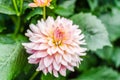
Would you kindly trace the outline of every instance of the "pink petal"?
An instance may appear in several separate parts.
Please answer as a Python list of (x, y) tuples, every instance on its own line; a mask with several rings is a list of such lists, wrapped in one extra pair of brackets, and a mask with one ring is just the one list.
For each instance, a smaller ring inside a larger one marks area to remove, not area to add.
[(30, 29), (35, 33), (40, 33), (40, 31), (34, 24), (30, 24)]
[(47, 41), (46, 39), (42, 39), (38, 38), (40, 39), (35, 39), (35, 37), (31, 37), (29, 40), (36, 43), (45, 43), (46, 45)]
[(44, 58), (44, 65), (47, 67), (51, 65), (53, 61), (53, 57), (52, 56), (48, 56)]
[(30, 54), (32, 54), (36, 52), (36, 50), (28, 49), (25, 51)]
[(62, 55), (64, 55), (63, 49), (62, 51), (61, 49), (57, 47), (57, 52), (61, 54)]
[(71, 60), (77, 62), (80, 61), (80, 57), (77, 55), (73, 55), (71, 59), (73, 59)]
[(52, 53), (56, 53), (57, 52), (57, 48), (58, 47), (55, 46), (51, 47), (51, 51)]
[(73, 71), (74, 71), (74, 68), (72, 66), (68, 65), (67, 68), (68, 70)]
[(39, 6), (34, 3), (30, 3), (29, 6), (32, 7), (37, 7)]
[(48, 34), (45, 27), (46, 27), (46, 25), (42, 19), (41, 23), (39, 20), (37, 26), (38, 26), (42, 34), (43, 34), (47, 36), (48, 36)]
[(85, 37), (82, 33), (79, 37), (80, 41), (82, 39), (84, 39), (84, 37)]
[(33, 33), (29, 30), (26, 31), (28, 32), (24, 34), (29, 37), (33, 36)]
[(53, 70), (53, 73), (55, 77), (58, 77), (58, 72), (55, 70)]
[(48, 43), (50, 46), (54, 47), (54, 45), (53, 40), (49, 40)]
[[(39, 63), (40, 60), (38, 59), (29, 59), (28, 63), (35, 64)], [(28, 56), (28, 58), (29, 58), (29, 57)]]
[(59, 46), (61, 50), (66, 50), (67, 46), (64, 44), (60, 46)]
[(50, 47), (46, 44), (39, 44), (35, 43), (37, 44), (32, 47), (34, 50), (44, 50)]
[(67, 47), (65, 51), (68, 53), (73, 54), (75, 53), (68, 47)]
[(62, 65), (67, 66), (68, 66), (68, 63), (63, 59), (62, 58), (61, 63)]
[(69, 63), (69, 64), (73, 66), (77, 66), (76, 62), (71, 61), (73, 62)]
[(35, 45), (34, 43), (22, 43), (22, 45), (28, 48), (32, 49)]
[(47, 52), (50, 56), (51, 55), (53, 54), (50, 47), (49, 49), (48, 47)]
[(53, 26), (54, 22), (54, 18), (49, 16), (48, 17), (46, 21), (47, 24), (46, 25), (50, 28), (46, 30), (49, 31), (47, 32), (51, 32), (48, 30), (53, 29), (51, 27)]
[(58, 54), (56, 54), (55, 57), (55, 59), (58, 65), (61, 61), (62, 59), (62, 56)]
[(45, 75), (47, 75), (48, 71), (49, 70), (46, 69), (42, 70)]
[(48, 70), (52, 75), (52, 73), (53, 68), (51, 64), (48, 68)]
[(33, 58), (32, 59), (38, 58), (42, 58), (47, 56), (48, 54), (44, 51), (36, 51), (38, 52), (34, 52), (36, 53), (27, 58), (29, 59)]
[(45, 67), (43, 59), (41, 59), (41, 61), (39, 63), (39, 68), (38, 66), (37, 71), (39, 71), (45, 69), (47, 67)]
[(59, 70), (61, 66), (61, 64), (57, 64), (57, 63), (54, 59), (53, 66), (56, 71), (60, 71)]
[(60, 71), (59, 71), (62, 76), (66, 76), (66, 68), (65, 67), (61, 67)]
[(48, 55), (45, 51), (38, 51), (40, 52), (35, 53), (36, 58), (40, 58), (45, 57)]
[(45, 44), (40, 44), (39, 49), (42, 50), (49, 48), (49, 45)]
[(67, 62), (71, 62), (71, 55), (67, 53), (66, 52), (63, 56), (63, 57)]

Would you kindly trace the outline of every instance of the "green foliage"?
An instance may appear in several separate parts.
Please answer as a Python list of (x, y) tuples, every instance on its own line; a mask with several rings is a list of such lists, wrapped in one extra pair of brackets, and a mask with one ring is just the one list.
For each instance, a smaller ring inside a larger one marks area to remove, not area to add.
[[(6, 44), (4, 43), (0, 43), (0, 72), (1, 70), (0, 76), (0, 80), (11, 80), (17, 76), (23, 69), (26, 63), (25, 52), (22, 46), (21, 47), (21, 43), (17, 42), (11, 44), (11, 43), (6, 42)], [(5, 38), (4, 40), (6, 40)]]
[(65, 1), (61, 4), (55, 9), (55, 13), (57, 13), (59, 15), (67, 17), (73, 14), (74, 12), (75, 5), (74, 5), (76, 1), (77, 0), (69, 0)]
[(103, 66), (96, 68), (91, 68), (93, 69), (89, 70), (81, 75), (79, 76), (81, 77), (77, 77), (79, 78), (74, 80), (119, 80), (120, 79), (119, 75), (120, 77), (120, 74), (119, 74), (114, 70), (110, 68)]
[(94, 51), (98, 49), (101, 49), (105, 46), (110, 46), (111, 45), (108, 38), (108, 34), (105, 27), (97, 17), (92, 15), (93, 14), (87, 13), (81, 13), (77, 14), (71, 17), (71, 18), (74, 22), (75, 24), (79, 25), (80, 29), (82, 29), (83, 33), (85, 34), (85, 38), (87, 43), (87, 46), (89, 49)]
[(115, 0), (115, 4), (118, 5), (116, 6), (120, 8), (120, 0)]
[(91, 9), (91, 11), (94, 11), (98, 6), (98, 0), (87, 0), (89, 5)]
[(114, 62), (115, 66), (115, 67), (119, 67), (120, 65), (120, 48), (118, 47), (112, 48), (114, 47), (105, 47), (104, 49), (100, 50), (99, 50), (95, 53), (101, 58), (109, 62), (111, 61)]
[(90, 69), (92, 67), (97, 65), (97, 61), (98, 61), (96, 57), (94, 56), (96, 55), (91, 54), (93, 55), (90, 54), (86, 54), (88, 55), (84, 57), (83, 60), (80, 65), (78, 70), (81, 71), (86, 71)]
[(16, 13), (13, 6), (12, 5), (12, 0), (11, 1), (5, 0), (0, 0), (0, 13), (11, 15), (17, 14)]
[(120, 17), (120, 10), (116, 8), (112, 8), (112, 13), (108, 13), (100, 16), (100, 18), (105, 25), (108, 31), (109, 35), (111, 41), (115, 41), (116, 39), (120, 38), (120, 19), (119, 21)]
[(1, 26), (0, 27), (0, 34), (3, 30), (7, 29), (5, 27)]
[(43, 11), (42, 13), (42, 8), (35, 8), (37, 9), (33, 9), (33, 11), (32, 11), (27, 15), (26, 19), (29, 20), (34, 16), (37, 15), (42, 15)]
[(119, 47), (115, 48), (115, 50), (113, 52), (114, 56), (112, 58), (113, 62), (114, 62), (116, 67), (119, 67), (120, 65), (120, 47), (118, 48)]
[(110, 61), (113, 54), (113, 48), (111, 47), (104, 47), (103, 49), (99, 50), (96, 51), (96, 54), (101, 58), (109, 61), (109, 59)]
[(14, 41), (10, 34), (6, 35), (0, 35), (0, 43), (7, 44), (12, 44), (16, 41), (15, 40)]
[(66, 80), (66, 78), (61, 76), (60, 76), (57, 78), (50, 74), (45, 75), (43, 74), (42, 73), (41, 80)]

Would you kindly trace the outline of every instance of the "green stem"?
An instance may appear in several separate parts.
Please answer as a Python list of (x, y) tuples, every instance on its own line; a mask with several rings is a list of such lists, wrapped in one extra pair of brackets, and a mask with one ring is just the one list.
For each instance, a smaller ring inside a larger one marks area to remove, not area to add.
[(16, 24), (15, 28), (16, 27), (14, 32), (14, 36), (16, 36), (18, 34), (20, 27), (21, 20), (19, 15), (18, 17), (17, 15), (17, 22), (14, 24)]
[(45, 21), (46, 17), (46, 7), (44, 5), (43, 10), (43, 18)]
[(38, 74), (40, 72), (36, 71), (29, 80), (34, 80), (34, 79)]
[(18, 17), (20, 15), (18, 9), (16, 2), (16, 0), (12, 0), (13, 2), (14, 7), (16, 11)]
[(20, 13), (22, 13), (23, 1), (24, 0), (20, 0)]

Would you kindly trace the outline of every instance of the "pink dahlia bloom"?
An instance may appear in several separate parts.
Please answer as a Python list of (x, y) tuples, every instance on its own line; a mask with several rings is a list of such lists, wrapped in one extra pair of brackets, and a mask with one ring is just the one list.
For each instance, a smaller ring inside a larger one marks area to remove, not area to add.
[(29, 6), (32, 7), (40, 7), (49, 6), (51, 1), (53, 0), (34, 0), (34, 3), (30, 3)]
[(26, 48), (27, 52), (31, 54), (32, 55), (28, 57), (29, 63), (34, 64), (39, 64), (37, 71), (44, 71), (42, 72), (46, 75), (48, 72), (52, 74), (53, 73), (55, 77), (58, 77), (58, 73), (59, 73), (64, 76), (66, 76), (66, 70), (74, 71), (74, 67), (76, 66), (79, 67), (79, 64), (82, 60), (81, 56), (85, 55), (86, 48), (81, 47), (81, 45), (85, 45), (86, 44), (84, 39), (84, 35), (82, 34), (80, 29), (77, 28), (80, 26), (76, 25), (73, 25), (72, 21), (64, 18), (57, 17), (57, 18), (55, 21), (52, 17), (48, 17), (46, 21), (42, 20), (37, 22), (39, 23), (35, 24), (37, 25), (31, 24), (30, 27), (31, 30), (27, 30), (27, 32), (25, 35), (29, 37), (29, 40), (32, 42), (27, 43), (23, 43), (24, 47)]

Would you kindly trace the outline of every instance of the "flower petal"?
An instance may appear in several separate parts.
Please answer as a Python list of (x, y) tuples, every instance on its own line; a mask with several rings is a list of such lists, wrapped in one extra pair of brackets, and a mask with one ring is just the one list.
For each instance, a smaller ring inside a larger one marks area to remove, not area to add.
[(48, 71), (49, 70), (46, 69), (42, 70), (45, 75), (47, 75)]
[(39, 6), (34, 3), (30, 3), (29, 6), (32, 7), (37, 7)]
[(62, 76), (66, 76), (66, 68), (65, 67), (61, 67), (60, 71), (59, 71)]
[(53, 66), (56, 71), (60, 71), (59, 70), (61, 66), (61, 64), (57, 64), (57, 63), (54, 59)]
[(45, 67), (47, 67), (51, 65), (53, 61), (53, 57), (52, 56), (48, 56), (44, 58), (44, 63)]
[(53, 68), (51, 64), (48, 68), (48, 73), (49, 71), (52, 75), (52, 72)]
[(55, 59), (58, 65), (61, 61), (62, 59), (62, 56), (59, 54), (56, 54), (55, 57)]
[(58, 72), (55, 70), (53, 70), (53, 73), (55, 77), (58, 77)]
[(40, 29), (39, 31), (38, 27), (35, 26), (37, 25), (31, 24), (30, 24), (30, 29), (35, 33), (40, 33)]
[(71, 62), (71, 55), (67, 53), (66, 52), (63, 56), (63, 57), (67, 62)]
[(37, 71), (43, 70), (47, 67), (45, 67), (43, 59), (41, 59), (39, 63), (39, 65), (37, 69)]

